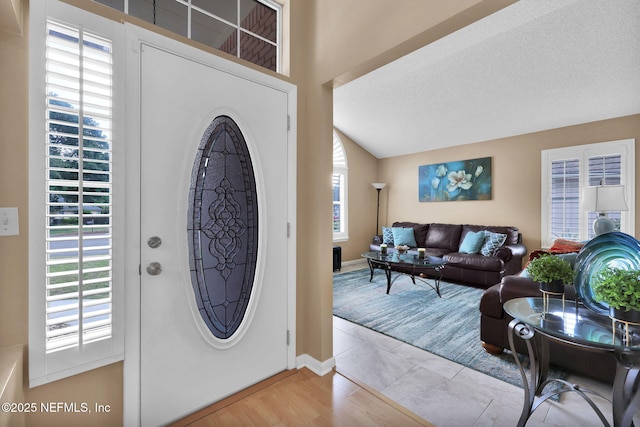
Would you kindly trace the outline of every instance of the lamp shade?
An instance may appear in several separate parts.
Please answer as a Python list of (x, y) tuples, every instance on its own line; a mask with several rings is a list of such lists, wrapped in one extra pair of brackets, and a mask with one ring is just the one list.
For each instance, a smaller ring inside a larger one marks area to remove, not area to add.
[(587, 211), (603, 212), (616, 211), (624, 211), (628, 210), (625, 198), (625, 189), (623, 185), (604, 185), (600, 186), (583, 187), (582, 191), (582, 196), (581, 209)]
[(372, 185), (375, 189), (380, 190), (385, 187), (386, 183), (372, 183)]

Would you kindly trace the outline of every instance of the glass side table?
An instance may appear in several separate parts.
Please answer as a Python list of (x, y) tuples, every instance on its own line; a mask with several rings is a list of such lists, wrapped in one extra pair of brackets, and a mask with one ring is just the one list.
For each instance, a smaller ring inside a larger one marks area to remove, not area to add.
[[(613, 388), (612, 402), (614, 427), (633, 426), (633, 417), (640, 406), (640, 393), (638, 389), (640, 385), (640, 329), (632, 329), (628, 342), (622, 329), (614, 327), (610, 318), (597, 313), (574, 301), (564, 301), (560, 299), (550, 299), (546, 308), (542, 298), (527, 297), (509, 300), (503, 304), (505, 312), (514, 318), (509, 325), (509, 343), (523, 380), (524, 402), (522, 413), (517, 425), (524, 426), (535, 409), (542, 403), (551, 397), (566, 392), (575, 392), (585, 399), (605, 426), (611, 426), (601, 411), (589, 397), (593, 392), (559, 379), (547, 379), (549, 365), (548, 344), (550, 340), (591, 350), (611, 351), (616, 355), (617, 367)], [(517, 356), (514, 343), (514, 337), (522, 338), (526, 344), (530, 362), (530, 379), (526, 372)], [(559, 383), (562, 388), (541, 394), (546, 385), (553, 382)], [(531, 339), (537, 335), (539, 339)]]

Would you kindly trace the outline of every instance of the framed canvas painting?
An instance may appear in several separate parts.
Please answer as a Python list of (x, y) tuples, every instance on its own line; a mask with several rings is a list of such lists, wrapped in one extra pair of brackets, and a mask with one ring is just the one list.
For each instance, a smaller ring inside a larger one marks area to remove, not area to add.
[(492, 196), (492, 157), (448, 162), (419, 166), (418, 182), (420, 202), (462, 201), (477, 200), (491, 200)]

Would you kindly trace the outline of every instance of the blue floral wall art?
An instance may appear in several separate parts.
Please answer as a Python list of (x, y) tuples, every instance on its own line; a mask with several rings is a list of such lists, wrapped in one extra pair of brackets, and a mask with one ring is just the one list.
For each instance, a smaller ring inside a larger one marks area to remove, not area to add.
[(491, 179), (492, 167), (492, 157), (481, 158), (419, 166), (418, 184), (419, 190), (419, 202), (459, 201), (478, 200), (492, 200), (492, 183)]

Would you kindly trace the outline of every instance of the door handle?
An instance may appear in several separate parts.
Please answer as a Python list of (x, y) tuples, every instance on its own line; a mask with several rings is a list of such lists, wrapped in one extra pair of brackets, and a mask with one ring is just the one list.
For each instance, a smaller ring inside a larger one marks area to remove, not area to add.
[(148, 274), (153, 276), (161, 274), (162, 270), (162, 267), (160, 263), (156, 262), (153, 262), (148, 265), (146, 270)]

